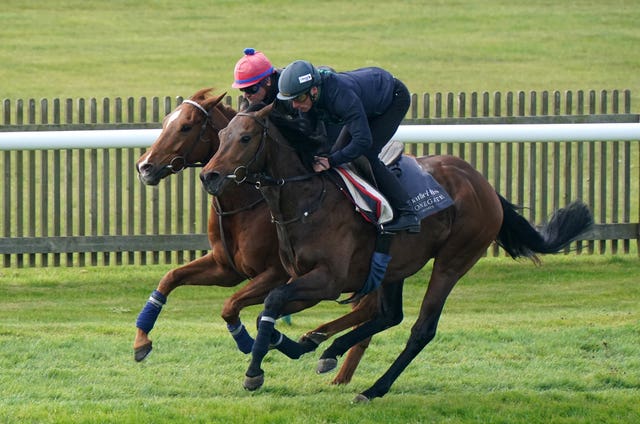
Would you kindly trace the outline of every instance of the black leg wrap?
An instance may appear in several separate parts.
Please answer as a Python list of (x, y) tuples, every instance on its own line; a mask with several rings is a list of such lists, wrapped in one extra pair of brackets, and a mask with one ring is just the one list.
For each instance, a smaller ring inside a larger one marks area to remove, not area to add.
[(388, 254), (390, 249), (390, 245), (393, 235), (388, 233), (381, 233), (377, 235), (375, 246), (375, 251), (381, 253)]
[(305, 350), (305, 346), (302, 345), (292, 340), (277, 330), (274, 330), (271, 341), (272, 341), (272, 347), (273, 347), (281, 352), (291, 359), (299, 359), (303, 354), (308, 352), (310, 350)]

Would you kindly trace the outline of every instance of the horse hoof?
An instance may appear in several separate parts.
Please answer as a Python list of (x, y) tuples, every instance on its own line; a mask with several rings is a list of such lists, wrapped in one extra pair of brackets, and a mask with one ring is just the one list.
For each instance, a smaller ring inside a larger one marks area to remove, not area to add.
[(263, 385), (264, 381), (264, 373), (263, 373), (253, 377), (247, 376), (246, 375), (243, 384), (244, 389), (250, 391), (254, 391), (258, 389)]
[(152, 342), (150, 342), (146, 344), (134, 349), (134, 357), (136, 362), (140, 362), (144, 360), (149, 354), (152, 350)]
[(316, 372), (319, 374), (322, 374), (330, 371), (336, 368), (338, 360), (334, 358), (327, 358), (325, 359), (321, 359), (319, 360)]
[(358, 394), (352, 401), (353, 404), (358, 404), (369, 403), (370, 401), (370, 399), (366, 397), (366, 396), (362, 394)]
[(302, 336), (298, 341), (298, 343), (312, 343), (317, 346), (328, 339), (325, 333), (313, 332), (309, 332)]

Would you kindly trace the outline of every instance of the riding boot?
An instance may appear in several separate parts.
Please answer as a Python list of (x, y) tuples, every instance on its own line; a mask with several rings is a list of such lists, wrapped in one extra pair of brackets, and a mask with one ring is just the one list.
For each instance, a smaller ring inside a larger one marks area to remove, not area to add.
[(406, 230), (411, 233), (419, 233), (421, 225), (419, 218), (408, 201), (403, 205), (394, 208), (397, 213), (396, 217), (389, 223), (383, 225), (383, 231), (396, 232)]
[(406, 230), (412, 233), (420, 233), (420, 221), (412, 206), (409, 195), (397, 178), (380, 160), (371, 162), (371, 167), (379, 189), (386, 196), (394, 210), (394, 220), (387, 224), (383, 224), (383, 230), (389, 232), (397, 232)]

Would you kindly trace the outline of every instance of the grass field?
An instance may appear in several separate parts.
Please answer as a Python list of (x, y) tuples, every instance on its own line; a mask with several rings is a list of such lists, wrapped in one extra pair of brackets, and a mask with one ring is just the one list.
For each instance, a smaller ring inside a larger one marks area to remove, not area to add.
[[(388, 395), (367, 405), (351, 405), (351, 399), (374, 382), (390, 364), (404, 344), (423, 295), (428, 268), (408, 282), (405, 292), (405, 319), (402, 324), (375, 338), (350, 386), (330, 386), (331, 375), (321, 377), (313, 373), (320, 351), (292, 361), (275, 351), (266, 356), (266, 384), (259, 392), (245, 392), (241, 385), (248, 358), (237, 351), (218, 314), (229, 289), (184, 286), (172, 294), (152, 333), (155, 350), (144, 363), (133, 362), (131, 345), (135, 331), (135, 319), (150, 292), (168, 266), (67, 269), (4, 269), (0, 275), (0, 423), (161, 423), (348, 423), (391, 422), (414, 423), (637, 423), (640, 419), (640, 359), (639, 330), (640, 262), (635, 258), (572, 256), (543, 257), (543, 266), (502, 258), (484, 258), (454, 290), (443, 313), (438, 335), (396, 382)], [(327, 303), (294, 316), (291, 328), (279, 323), (279, 327), (293, 338), (344, 311), (346, 307)], [(244, 322), (251, 323), (258, 311), (257, 306), (244, 311)]]
[[(526, 1), (522, 0), (416, 1), (328, 1), (314, 2), (282, 0), (253, 2), (186, 0), (178, 3), (166, 0), (116, 0), (108, 2), (93, 0), (68, 0), (40, 1), (4, 0), (0, 14), (0, 98), (14, 99), (164, 96), (188, 96), (200, 88), (211, 86), (237, 94), (231, 87), (233, 66), (247, 46), (263, 50), (278, 67), (300, 58), (344, 70), (373, 65), (389, 69), (406, 82), (412, 92), (454, 92), (629, 89), (640, 97), (640, 1), (632, 0)], [(640, 112), (640, 101), (633, 102), (634, 113)]]

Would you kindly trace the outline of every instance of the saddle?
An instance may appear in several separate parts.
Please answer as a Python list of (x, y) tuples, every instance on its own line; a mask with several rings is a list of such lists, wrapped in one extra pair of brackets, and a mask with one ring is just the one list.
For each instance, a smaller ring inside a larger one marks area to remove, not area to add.
[[(446, 208), (453, 204), (451, 197), (430, 174), (422, 168), (414, 157), (403, 154), (404, 148), (402, 143), (395, 141), (391, 141), (380, 151), (379, 158), (396, 176), (409, 193), (414, 209), (421, 220)], [(393, 211), (388, 201), (375, 187), (375, 181), (368, 161), (363, 156), (347, 164), (336, 167), (335, 172), (341, 177), (345, 191), (343, 191), (355, 206), (357, 211), (369, 222), (377, 225), (387, 223), (393, 219)]]

